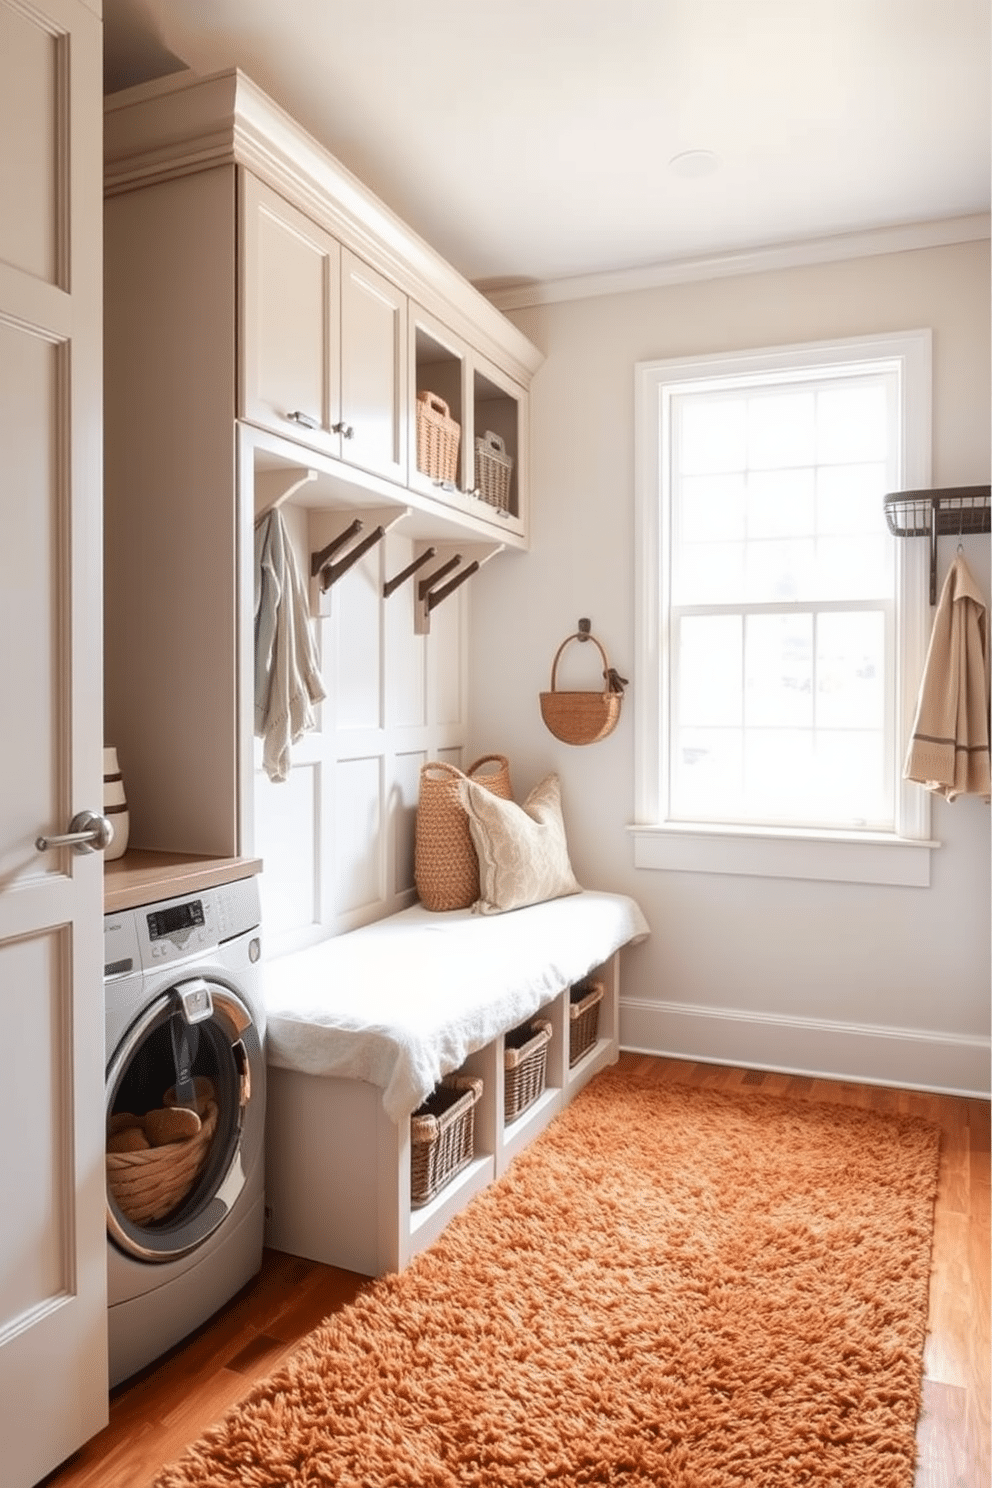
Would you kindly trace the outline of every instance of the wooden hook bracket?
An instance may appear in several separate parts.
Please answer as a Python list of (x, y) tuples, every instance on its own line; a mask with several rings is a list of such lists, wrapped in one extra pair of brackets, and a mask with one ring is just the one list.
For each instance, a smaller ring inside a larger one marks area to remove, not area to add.
[[(309, 509), (310, 579), (310, 607), (313, 618), (327, 618), (331, 613), (331, 591), (338, 581), (381, 541), (390, 529), (409, 515), (409, 507), (391, 505), (387, 506), (344, 509)], [(381, 567), (374, 581), (377, 588), (381, 582)]]
[(432, 612), (466, 583), (492, 557), (503, 550), (503, 544), (460, 543), (431, 547), (431, 555), (441, 561), (417, 585), (415, 611), (415, 634), (429, 634)]
[[(320, 590), (326, 593), (358, 560), (385, 536), (385, 528), (380, 525), (375, 528), (364, 537), (337, 562), (329, 561), (320, 566), (314, 576), (319, 574)], [(360, 521), (357, 525), (361, 527)]]
[(427, 548), (409, 564), (391, 579), (384, 582), (383, 587), (383, 597), (388, 598), (407, 580), (435, 556), (436, 548), (432, 546)]
[(480, 566), (478, 560), (473, 560), (468, 564), (447, 583), (440, 587), (429, 590), (423, 599), (429, 613), (439, 604), (453, 593), (470, 577), (478, 571)]
[[(311, 553), (310, 575), (317, 578), (330, 563), (334, 554), (340, 550), (348, 541), (362, 531), (364, 525), (361, 519), (356, 517), (344, 531), (339, 534), (318, 551)], [(321, 587), (325, 589), (330, 586), (322, 582)]]
[(430, 575), (419, 582), (418, 589), (418, 597), (421, 602), (425, 602), (429, 594), (441, 580), (458, 567), (461, 562), (462, 553), (456, 552)]

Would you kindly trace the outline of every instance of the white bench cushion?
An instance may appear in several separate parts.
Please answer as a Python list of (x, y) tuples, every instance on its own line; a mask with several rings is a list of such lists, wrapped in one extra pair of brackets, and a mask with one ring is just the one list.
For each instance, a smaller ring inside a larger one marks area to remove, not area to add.
[(435, 914), (420, 905), (263, 965), (263, 993), (267, 1016), (267, 1058), (269, 1065), (319, 1076), (341, 1076), (365, 1080), (382, 1088), (385, 1111), (398, 1122), (419, 1106), (443, 1074), (458, 1068), (469, 1054), (523, 1021), (568, 986), (607, 961), (617, 949), (650, 933), (638, 904), (626, 896), (586, 891), (498, 916), (481, 916), (467, 909)]

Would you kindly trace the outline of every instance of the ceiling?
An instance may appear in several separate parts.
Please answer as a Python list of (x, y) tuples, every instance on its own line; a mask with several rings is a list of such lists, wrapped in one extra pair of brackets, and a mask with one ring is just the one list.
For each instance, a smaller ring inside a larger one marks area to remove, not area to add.
[(485, 288), (629, 270), (880, 228), (988, 213), (990, 202), (990, 16), (988, 0), (239, 0), (237, 0), (104, 0), (106, 91), (113, 91), (187, 66), (201, 73), (239, 66), (460, 271)]

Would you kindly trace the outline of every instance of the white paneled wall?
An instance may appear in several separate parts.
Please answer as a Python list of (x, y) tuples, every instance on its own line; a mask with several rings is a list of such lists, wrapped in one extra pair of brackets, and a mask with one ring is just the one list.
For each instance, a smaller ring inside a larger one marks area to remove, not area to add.
[[(392, 531), (333, 586), (330, 617), (314, 622), (328, 698), (317, 708), (317, 728), (294, 745), (289, 780), (272, 784), (261, 769), (261, 743), (255, 745), (254, 850), (263, 858), (262, 893), (267, 955), (282, 954), (389, 914), (413, 902), (415, 823), (421, 765), (434, 758), (461, 764), (466, 731), (468, 585), (433, 610), (429, 635), (416, 635), (414, 605), (419, 573), (384, 600), (383, 583), (413, 559), (413, 541)], [(282, 511), (303, 573), (310, 571), (306, 510), (288, 504)]]

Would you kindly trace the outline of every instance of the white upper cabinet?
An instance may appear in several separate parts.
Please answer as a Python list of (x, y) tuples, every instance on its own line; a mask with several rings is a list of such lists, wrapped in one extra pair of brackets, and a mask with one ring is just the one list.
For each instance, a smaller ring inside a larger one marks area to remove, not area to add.
[[(105, 186), (110, 199), (233, 164), (237, 183), (237, 261), (230, 266), (237, 297), (237, 417), (257, 431), (297, 445), (304, 464), (309, 451), (334, 462), (325, 482), (310, 485), (307, 504), (344, 505), (393, 500), (407, 508), (418, 536), (457, 534), (524, 548), (528, 534), (527, 445), (529, 386), (542, 356), (513, 325), (242, 73), (231, 70), (203, 78), (183, 72), (108, 98), (105, 115)], [(452, 479), (439, 476), (417, 459), (418, 392), (429, 392), (459, 426), (457, 468)]]
[(407, 297), (400, 289), (246, 170), (241, 175), (242, 280), (239, 313), (241, 341), (239, 413), (246, 420), (393, 481), (405, 482), (407, 471), (406, 342)]

